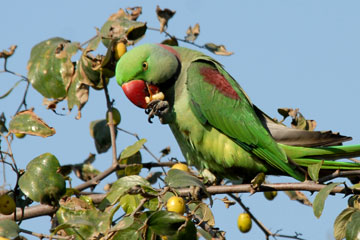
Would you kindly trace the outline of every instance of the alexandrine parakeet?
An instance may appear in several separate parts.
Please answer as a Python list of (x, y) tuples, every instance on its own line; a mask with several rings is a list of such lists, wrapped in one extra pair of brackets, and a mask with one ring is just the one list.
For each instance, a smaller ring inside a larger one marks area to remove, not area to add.
[(207, 169), (219, 176), (232, 179), (241, 178), (249, 180), (259, 173), (279, 175), (288, 175), (302, 182), (305, 178), (303, 169), (310, 165), (323, 160), (322, 169), (340, 169), (349, 170), (360, 169), (360, 164), (349, 162), (343, 162), (333, 161), (342, 158), (354, 157), (360, 155), (360, 145), (342, 146), (328, 146), (338, 144), (351, 138), (327, 132), (313, 132), (291, 129), (278, 124), (251, 103), (250, 99), (239, 85), (224, 69), (221, 64), (212, 58), (200, 52), (181, 47), (174, 47), (158, 44), (144, 44), (134, 48), (122, 56), (116, 65), (116, 78), (118, 83), (123, 89), (127, 97), (138, 107), (145, 108), (149, 116), (149, 122), (154, 115), (159, 117), (161, 122), (169, 125), (183, 153), (189, 164), (194, 165), (200, 170)]

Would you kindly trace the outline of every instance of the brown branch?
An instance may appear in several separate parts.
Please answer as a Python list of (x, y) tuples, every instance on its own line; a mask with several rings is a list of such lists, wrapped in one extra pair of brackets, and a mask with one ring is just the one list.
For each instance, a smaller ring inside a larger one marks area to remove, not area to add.
[[(260, 186), (257, 190), (257, 192), (274, 191), (292, 191), (290, 190), (297, 191), (295, 190), (301, 191), (318, 192), (328, 185), (322, 184), (318, 184), (310, 182), (302, 182), (300, 183), (282, 183), (264, 184)], [(255, 191), (250, 184), (242, 184), (240, 185), (211, 186), (206, 188), (207, 192), (212, 195), (220, 194), (239, 193), (249, 193)], [(24, 215), (23, 219), (26, 219), (46, 215), (50, 215), (54, 213), (57, 209), (47, 205), (38, 205), (25, 208)], [(349, 191), (354, 194), (360, 194), (359, 190), (342, 187), (338, 186), (332, 189), (331, 193), (336, 193), (349, 194)], [(82, 190), (91, 186), (96, 185), (97, 180), (94, 179), (87, 182), (76, 187), (75, 188), (79, 190)], [(176, 189), (180, 196), (189, 196), (192, 192), (192, 188), (179, 188), (181, 189)], [(105, 196), (105, 194), (91, 194), (87, 196), (92, 198), (95, 203), (99, 203)], [(100, 180), (108, 175), (118, 168), (111, 167), (103, 173), (95, 177)], [(14, 214), (10, 215), (0, 215), (0, 220), (10, 219), (14, 218)], [(21, 215), (21, 209), (17, 209), (17, 215)], [(161, 189), (155, 189), (160, 193)]]
[(22, 232), (26, 234), (32, 235), (39, 238), (40, 239), (46, 238), (51, 239), (72, 239), (75, 237), (71, 236), (64, 236), (54, 235), (52, 236), (39, 233), (36, 233), (28, 230), (22, 229), (20, 227), (20, 232)]
[(117, 159), (116, 142), (115, 125), (114, 127), (112, 108), (112, 103), (110, 100), (109, 92), (108, 91), (107, 84), (105, 80), (102, 75), (102, 73), (101, 71), (100, 77), (102, 81), (104, 87), (104, 91), (107, 105), (109, 122), (107, 123), (109, 127), (110, 131), (111, 140), (112, 150), (112, 164), (115, 165), (117, 164)]
[(360, 170), (352, 170), (342, 171), (336, 170), (331, 174), (323, 177), (318, 180), (319, 183), (323, 183), (330, 180), (334, 179), (338, 177), (344, 177), (359, 176), (360, 174)]

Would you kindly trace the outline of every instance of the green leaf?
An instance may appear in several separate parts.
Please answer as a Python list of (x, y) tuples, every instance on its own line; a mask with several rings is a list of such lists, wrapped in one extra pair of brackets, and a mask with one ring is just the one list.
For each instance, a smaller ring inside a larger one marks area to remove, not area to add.
[(173, 212), (170, 212), (163, 210), (155, 212), (149, 218), (147, 222), (149, 228), (159, 235), (174, 235), (178, 231), (179, 227), (185, 223), (186, 219), (186, 217), (185, 217)]
[(40, 118), (34, 113), (32, 109), (28, 110), (22, 111), (16, 114), (10, 122), (9, 125), (9, 130), (14, 133), (21, 133), (38, 136), (44, 137), (48, 137), (54, 135), (56, 132), (54, 128), (50, 127)]
[(199, 228), (197, 229), (198, 233), (200, 233), (201, 236), (206, 240), (212, 240), (212, 236), (206, 231), (201, 228)]
[[(99, 205), (99, 209), (103, 210), (108, 206), (115, 204), (120, 198), (126, 194), (129, 189), (133, 187), (138, 185), (142, 187), (146, 187), (147, 191), (151, 191), (151, 186), (148, 181), (147, 181), (143, 178), (137, 175), (133, 175), (129, 176), (123, 177), (114, 182), (113, 184), (107, 195)], [(155, 192), (155, 190), (152, 190), (153, 191)]]
[(111, 221), (113, 214), (115, 210), (111, 211), (102, 212), (98, 210), (92, 205), (83, 200), (76, 198), (70, 198), (63, 204), (61, 206), (57, 212), (56, 215), (60, 225), (55, 230), (55, 232), (63, 228), (68, 235), (75, 235), (79, 239), (91, 239), (91, 235), (92, 236), (97, 233), (104, 233), (109, 229), (111, 225)]
[(187, 221), (185, 227), (184, 227), (173, 236), (168, 236), (168, 240), (182, 240), (184, 239), (189, 240), (197, 240), (197, 230), (193, 222), (191, 221)]
[(346, 227), (351, 218), (352, 214), (358, 211), (360, 211), (355, 208), (350, 207), (345, 209), (337, 216), (337, 217), (334, 223), (334, 236), (336, 240), (340, 240), (345, 238), (346, 232)]
[[(139, 217), (135, 218), (133, 218), (133, 223), (129, 226), (127, 222), (120, 224), (121, 221), (119, 222), (120, 226), (120, 228), (118, 231), (116, 227), (116, 226), (113, 228), (117, 230), (115, 236), (111, 239), (116, 240), (125, 240), (123, 239), (130, 240), (143, 240), (141, 228), (144, 226), (145, 222), (148, 217), (153, 212), (143, 212)], [(130, 220), (124, 220), (128, 217), (124, 217), (123, 221), (132, 221)], [(150, 231), (146, 231), (148, 236)], [(123, 224), (124, 225), (126, 226), (124, 228)]]
[(319, 173), (320, 170), (323, 162), (321, 160), (320, 162), (313, 164), (309, 165), (308, 168), (308, 173), (312, 180), (316, 182), (318, 181)]
[[(111, 146), (111, 139), (110, 130), (108, 125), (106, 119), (101, 119), (103, 120), (98, 120), (90, 122), (90, 134), (94, 139), (96, 149), (98, 153), (103, 153), (108, 151)], [(117, 130), (115, 127), (115, 133), (117, 137)]]
[(146, 142), (148, 140), (144, 139), (140, 139), (132, 145), (131, 145), (127, 147), (121, 152), (120, 159), (123, 159), (128, 158), (132, 156), (138, 152), (143, 146)]
[(1, 221), (0, 222), (0, 236), (3, 237), (11, 239), (18, 237), (20, 230), (18, 225), (12, 220), (3, 220)]
[(19, 184), (20, 188), (24, 194), (34, 201), (40, 202), (45, 204), (56, 205), (61, 196), (66, 193), (65, 182), (64, 177), (56, 171), (59, 169), (60, 165), (56, 157), (48, 152), (37, 157), (30, 161), (26, 168), (25, 174), (21, 176), (19, 180)]
[(207, 222), (210, 226), (214, 226), (215, 224), (215, 220), (211, 210), (208, 206), (208, 205), (202, 202), (193, 202), (188, 205), (188, 206), (191, 211), (194, 211), (196, 208), (195, 215), (200, 218), (201, 221), (203, 221)]
[(195, 186), (199, 187), (206, 193), (207, 193), (206, 188), (202, 182), (197, 178), (184, 171), (176, 169), (170, 169), (165, 179), (165, 182), (171, 187), (177, 188), (178, 187), (184, 187)]
[(119, 164), (127, 164), (131, 166), (127, 166), (125, 169), (121, 169), (117, 171), (116, 172), (117, 177), (120, 178), (124, 176), (134, 175), (138, 175), (140, 172), (142, 168), (141, 161), (142, 163), (142, 158), (141, 153), (142, 152), (138, 151), (137, 152), (129, 157), (125, 158), (121, 158), (121, 156), (118, 158), (120, 158), (118, 161)]
[(351, 220), (347, 223), (346, 228), (346, 240), (358, 240), (360, 237), (360, 211), (358, 210), (351, 215)]
[(120, 199), (119, 203), (123, 209), (126, 214), (130, 214), (137, 208), (140, 203), (140, 202), (143, 197), (139, 194), (133, 195), (127, 194), (123, 196)]
[(132, 216), (126, 216), (114, 226), (113, 229), (116, 229), (117, 231), (125, 229), (131, 226), (134, 222), (134, 217)]
[(130, 166), (127, 166), (125, 169), (125, 175), (128, 176), (133, 175), (137, 175), (141, 172), (142, 168), (143, 165), (141, 164), (134, 164)]
[(318, 219), (321, 215), (324, 207), (325, 201), (326, 199), (332, 190), (337, 186), (341, 184), (342, 183), (333, 183), (329, 184), (325, 187), (319, 191), (319, 192), (316, 196), (313, 203), (313, 208), (314, 214)]
[(70, 82), (74, 72), (74, 65), (72, 64), (71, 57), (76, 53), (80, 46), (78, 42), (71, 43), (67, 40), (58, 37), (46, 40), (34, 46), (31, 51), (31, 55), (27, 67), (29, 71), (28, 76), (29, 79), (34, 88), (46, 98), (61, 99), (66, 98), (66, 90)]

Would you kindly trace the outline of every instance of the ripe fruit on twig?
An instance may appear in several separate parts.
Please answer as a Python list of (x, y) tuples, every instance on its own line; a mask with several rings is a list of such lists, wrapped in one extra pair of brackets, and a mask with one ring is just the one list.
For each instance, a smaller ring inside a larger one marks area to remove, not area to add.
[(250, 215), (247, 213), (241, 213), (238, 217), (237, 225), (240, 231), (244, 233), (245, 233), (249, 232), (252, 226), (252, 221)]
[(175, 212), (179, 214), (183, 215), (185, 211), (185, 203), (183, 198), (175, 196), (168, 198), (167, 204), (166, 206), (168, 211)]
[(126, 46), (123, 42), (118, 42), (115, 46), (114, 53), (115, 51), (115, 59), (116, 61), (119, 60), (122, 55), (127, 51)]
[(176, 169), (181, 170), (186, 172), (190, 172), (190, 171), (187, 165), (182, 163), (178, 163), (174, 164), (171, 168), (172, 169)]

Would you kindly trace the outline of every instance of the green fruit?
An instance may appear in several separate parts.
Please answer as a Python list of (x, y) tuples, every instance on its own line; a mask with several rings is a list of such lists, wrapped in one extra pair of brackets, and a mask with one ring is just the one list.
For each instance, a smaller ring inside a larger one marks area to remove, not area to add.
[(273, 200), (277, 195), (277, 191), (271, 191), (267, 192), (264, 192), (264, 194), (265, 198), (269, 200)]
[(175, 196), (168, 198), (167, 204), (166, 206), (168, 211), (175, 212), (179, 214), (183, 215), (185, 211), (185, 203), (183, 198)]
[(25, 137), (25, 134), (23, 133), (15, 133), (14, 135), (18, 138), (20, 139)]
[(252, 221), (250, 215), (247, 213), (241, 213), (238, 217), (237, 225), (240, 231), (244, 233), (245, 233), (249, 232), (252, 226)]
[(0, 213), (5, 215), (9, 215), (13, 213), (15, 211), (16, 207), (16, 206), (15, 202), (13, 198), (6, 194), (4, 194), (0, 196)]
[[(121, 116), (119, 110), (115, 108), (112, 108), (111, 111), (112, 111), (113, 119), (113, 123), (115, 126), (119, 124), (121, 121)], [(106, 114), (106, 119), (108, 124), (109, 122), (109, 116), (108, 114), (109, 110)]]

